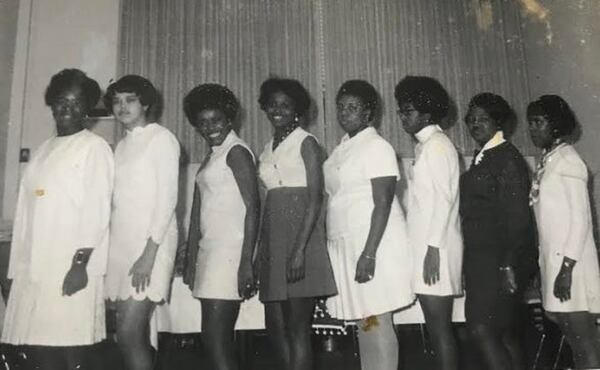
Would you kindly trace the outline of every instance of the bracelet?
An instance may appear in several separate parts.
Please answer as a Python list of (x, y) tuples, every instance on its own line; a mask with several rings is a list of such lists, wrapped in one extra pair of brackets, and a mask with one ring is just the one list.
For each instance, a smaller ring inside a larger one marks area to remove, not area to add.
[(88, 262), (89, 258), (90, 257), (86, 256), (86, 253), (82, 251), (78, 251), (75, 255), (73, 261), (75, 264), (80, 265)]
[(512, 267), (510, 266), (501, 266), (499, 267), (500, 271), (511, 271), (512, 269)]
[(565, 260), (564, 259), (563, 264), (565, 267), (570, 269), (571, 268), (575, 265), (575, 263), (570, 261)]
[(376, 257), (375, 256), (371, 256), (366, 254), (363, 254), (361, 255), (368, 259), (376, 260)]

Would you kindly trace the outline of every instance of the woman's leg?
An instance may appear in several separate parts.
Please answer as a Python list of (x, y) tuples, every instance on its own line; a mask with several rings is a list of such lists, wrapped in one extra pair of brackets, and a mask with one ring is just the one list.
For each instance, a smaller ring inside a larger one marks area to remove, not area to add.
[(417, 295), (423, 311), (430, 340), (432, 341), (434, 352), (434, 356), (437, 360), (438, 368), (444, 370), (458, 370), (458, 359), (457, 346), (452, 327), (452, 313), (454, 298), (450, 296)]
[(558, 324), (559, 328), (565, 336), (572, 350), (576, 367), (581, 369), (600, 368), (600, 336), (595, 321), (595, 316), (587, 312), (579, 312), (559, 313), (553, 312), (546, 314), (550, 319)]
[(517, 326), (513, 325), (513, 326), (506, 329), (505, 330), (502, 336), (502, 341), (505, 347), (509, 354), (512, 366), (512, 370), (525, 370), (525, 359), (523, 349), (523, 344), (520, 339), (521, 337), (521, 330), (522, 326)]
[(476, 346), (478, 346), (482, 354), (488, 369), (493, 370), (512, 370), (511, 358), (509, 352), (505, 346), (502, 339), (502, 334), (498, 328), (496, 328), (489, 324), (478, 323), (474, 324), (470, 324), (467, 322), (472, 339)]
[(361, 370), (397, 370), (399, 361), (399, 346), (398, 339), (393, 324), (391, 312), (377, 316), (373, 316), (359, 322), (358, 336), (361, 366)]
[(265, 319), (266, 331), (270, 341), (275, 351), (279, 364), (278, 368), (286, 370), (290, 368), (290, 350), (286, 332), (286, 322), (284, 319), (283, 310), (281, 301), (269, 302), (264, 303), (265, 311)]
[(290, 370), (313, 370), (313, 355), (311, 338), (313, 313), (314, 313), (315, 299), (311, 297), (307, 298), (293, 298), (282, 302), (283, 316), (286, 323), (286, 335), (289, 348)]
[(239, 313), (240, 305), (239, 301), (207, 299), (201, 299), (202, 313), (202, 342), (207, 351), (212, 363), (211, 369), (220, 370), (236, 370), (239, 368), (237, 355), (234, 340), (234, 328)]
[(153, 311), (155, 307), (155, 303), (147, 299), (142, 301), (137, 301), (131, 298), (125, 301), (117, 301), (117, 338), (118, 346), (123, 357), (126, 369), (129, 370), (151, 370), (153, 366), (153, 353), (150, 341), (150, 327), (149, 322)]

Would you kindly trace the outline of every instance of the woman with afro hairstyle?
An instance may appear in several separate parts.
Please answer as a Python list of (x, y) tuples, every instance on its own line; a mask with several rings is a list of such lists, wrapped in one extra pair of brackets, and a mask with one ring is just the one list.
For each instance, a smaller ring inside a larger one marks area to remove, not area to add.
[(452, 316), (454, 297), (462, 294), (462, 267), (463, 245), (459, 214), (459, 185), (460, 171), (458, 154), (453, 144), (440, 127), (441, 120), (447, 116), (449, 105), (449, 96), (441, 84), (433, 78), (422, 76), (407, 76), (396, 85), (395, 96), (398, 106), (398, 114), (407, 133), (413, 136), (418, 142), (415, 148), (415, 161), (409, 178), (407, 215), (409, 232), (414, 261), (413, 288), (418, 298), (432, 342), (439, 369), (446, 370), (458, 370), (458, 350), (452, 327)]
[(90, 369), (96, 361), (90, 358), (92, 345), (106, 338), (104, 294), (103, 288), (107, 254), (111, 200), (114, 173), (112, 152), (108, 144), (100, 137), (84, 128), (87, 114), (100, 98), (100, 88), (96, 82), (78, 69), (65, 69), (53, 76), (46, 90), (45, 100), (52, 112), (56, 127), (56, 135), (47, 140), (36, 150), (24, 171), (19, 190), (10, 257), (8, 276), (12, 281), (1, 342), (19, 346), (17, 351), (25, 353), (30, 368), (57, 369)]
[(211, 369), (234, 370), (239, 369), (234, 342), (234, 328), (242, 300), (251, 298), (255, 293), (255, 281), (253, 273), (253, 254), (258, 232), (259, 214), (259, 199), (254, 155), (248, 145), (233, 131), (233, 125), (239, 113), (240, 108), (237, 98), (227, 87), (216, 84), (202, 84), (191, 90), (184, 99), (184, 111), (190, 123), (206, 141), (210, 148), (210, 152), (203, 162), (196, 176), (188, 242), (188, 261), (186, 281), (192, 288), (193, 295), (201, 300), (203, 342), (212, 363)]
[(310, 104), (309, 94), (298, 81), (289, 79), (271, 78), (262, 83), (260, 90), (259, 104), (273, 127), (273, 138), (267, 142), (260, 157), (259, 174), (267, 192), (263, 215), (259, 256), (260, 299), (265, 305), (266, 328), (281, 363), (280, 368), (288, 370), (309, 370), (313, 368), (313, 360), (311, 340), (311, 325), (316, 297), (334, 295), (336, 290), (327, 250), (322, 216), (323, 186), (322, 164), (325, 157), (324, 152), (313, 135), (304, 130), (300, 125), (305, 121)]

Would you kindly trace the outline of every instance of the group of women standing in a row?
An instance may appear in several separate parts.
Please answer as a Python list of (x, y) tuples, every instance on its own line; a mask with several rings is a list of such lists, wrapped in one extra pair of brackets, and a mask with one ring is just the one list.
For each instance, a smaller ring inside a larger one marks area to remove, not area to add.
[[(565, 138), (575, 129), (575, 119), (564, 99), (546, 95), (528, 106), (528, 119), (533, 142), (544, 151), (531, 185), (526, 164), (519, 151), (502, 136), (512, 110), (502, 97), (486, 92), (471, 99), (465, 119), (469, 132), (482, 149), (461, 177), (457, 150), (439, 126), (449, 109), (449, 95), (434, 78), (407, 76), (396, 85), (395, 96), (404, 130), (418, 140), (408, 183), (406, 221), (395, 190), (400, 174), (395, 150), (373, 127), (380, 107), (377, 91), (365, 80), (349, 80), (340, 87), (336, 97), (337, 121), (346, 133), (329, 158), (314, 136), (303, 129), (311, 101), (307, 91), (297, 80), (270, 78), (262, 84), (258, 101), (273, 127), (273, 135), (258, 159), (233, 129), (241, 106), (232, 91), (218, 84), (201, 84), (188, 93), (183, 104), (187, 118), (211, 147), (196, 176), (189, 235), (185, 279), (202, 305), (202, 336), (214, 369), (237, 369), (232, 333), (242, 300), (258, 292), (265, 307), (265, 323), (282, 369), (307, 370), (313, 367), (310, 337), (315, 298), (326, 297), (332, 317), (357, 321), (362, 369), (398, 369), (398, 345), (391, 314), (419, 300), (441, 369), (458, 369), (458, 351), (451, 324), (454, 297), (466, 291), (466, 321), (489, 369), (521, 369), (523, 365), (515, 329), (520, 294), (537, 267), (536, 222), (538, 226), (543, 305), (567, 336), (579, 367), (600, 367), (599, 343), (592, 314), (600, 312), (600, 275), (592, 231), (586, 167)], [(9, 274), (13, 281), (2, 342), (24, 346), (60, 369), (85, 364), (87, 346), (104, 339), (104, 296), (118, 303), (117, 338), (128, 369), (151, 369), (152, 359), (148, 333), (150, 316), (156, 304), (167, 299), (177, 244), (176, 213), (179, 144), (166, 128), (148, 121), (148, 112), (158, 99), (152, 83), (139, 76), (125, 76), (109, 87), (104, 101), (127, 131), (113, 155), (106, 143), (83, 127), (86, 114), (101, 96), (98, 85), (79, 70), (65, 70), (53, 77), (45, 95), (56, 122), (58, 136), (48, 139), (34, 155), (23, 176), (16, 215)], [(259, 181), (267, 189), (263, 207), (260, 203)]]

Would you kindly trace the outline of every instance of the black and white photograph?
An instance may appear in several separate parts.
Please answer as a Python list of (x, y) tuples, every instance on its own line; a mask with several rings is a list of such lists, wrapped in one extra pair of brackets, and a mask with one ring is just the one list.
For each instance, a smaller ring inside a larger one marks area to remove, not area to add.
[(0, 0), (0, 370), (600, 370), (600, 0)]

